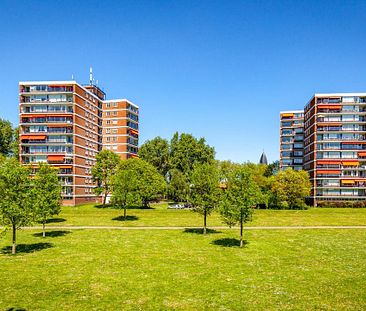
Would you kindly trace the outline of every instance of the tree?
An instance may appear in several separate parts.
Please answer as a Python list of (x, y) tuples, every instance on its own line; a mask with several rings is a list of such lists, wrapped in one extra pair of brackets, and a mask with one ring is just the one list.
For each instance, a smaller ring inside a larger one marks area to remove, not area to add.
[(38, 221), (42, 223), (43, 229), (43, 237), (45, 237), (45, 226), (47, 219), (54, 215), (58, 215), (61, 210), (61, 186), (59, 182), (57, 174), (57, 170), (46, 163), (40, 163), (39, 167), (33, 179), (32, 195), (33, 201), (33, 207), (35, 210), (35, 215)]
[(252, 211), (261, 198), (261, 192), (259, 187), (254, 180), (251, 168), (247, 165), (243, 165), (230, 172), (227, 183), (227, 187), (222, 197), (220, 208), (220, 212), (224, 220), (230, 227), (238, 223), (240, 224), (240, 247), (243, 247), (243, 224), (252, 219)]
[(203, 138), (198, 139), (189, 134), (184, 133), (180, 134), (176, 132), (171, 140), (170, 145), (170, 163), (171, 167), (179, 170), (184, 173), (188, 178), (195, 164), (212, 163), (214, 160), (215, 153), (214, 148), (207, 145), (205, 139)]
[(16, 254), (16, 230), (20, 227), (30, 224), (34, 218), (34, 210), (32, 204), (32, 194), (29, 173), (30, 173), (29, 169), (23, 166), (14, 158), (9, 158), (4, 160), (0, 164), (0, 220), (2, 225), (7, 228), (9, 225), (12, 229), (12, 254)]
[(8, 121), (0, 118), (0, 154), (7, 156), (11, 154), (12, 150), (13, 135), (13, 131), (12, 124)]
[(270, 207), (274, 208), (283, 209), (306, 209), (305, 198), (310, 195), (311, 187), (311, 182), (310, 184), (308, 173), (304, 171), (295, 171), (291, 169), (287, 169), (287, 170), (280, 172), (275, 176), (273, 178), (271, 189), (272, 193), (270, 201)]
[(168, 197), (174, 200), (175, 202), (186, 201), (188, 197), (190, 188), (189, 187), (189, 183), (187, 177), (180, 171), (176, 169), (172, 169), (172, 170), (168, 172), (169, 176), (167, 189)]
[(113, 190), (112, 203), (119, 208), (124, 208), (124, 222), (127, 218), (127, 206), (135, 203), (139, 201), (139, 196), (138, 198), (137, 193), (135, 190), (136, 183), (138, 182), (136, 179), (136, 174), (134, 174), (133, 170), (127, 168), (119, 167), (116, 174), (113, 179)]
[(219, 201), (220, 192), (219, 183), (220, 182), (219, 177), (218, 171), (216, 165), (208, 163), (204, 163), (202, 164), (196, 164), (193, 169), (191, 176), (191, 181), (190, 202), (193, 206), (193, 211), (200, 213), (204, 218), (203, 233), (206, 234), (207, 220), (207, 216), (210, 215), (213, 210), (217, 205)]
[[(129, 159), (121, 162), (119, 166), (117, 175), (121, 174), (124, 178), (123, 183), (128, 182), (126, 177), (130, 178), (130, 186), (128, 190), (130, 194), (131, 201), (136, 204), (141, 204), (145, 207), (149, 207), (150, 202), (159, 198), (165, 191), (165, 181), (163, 177), (159, 173), (155, 167), (149, 163), (141, 159), (136, 158), (134, 159)], [(118, 192), (121, 188), (117, 186), (117, 196), (121, 195)], [(121, 173), (121, 171), (126, 171), (126, 173)]]
[(115, 153), (109, 150), (102, 150), (97, 154), (96, 159), (96, 163), (92, 169), (92, 177), (94, 182), (97, 182), (97, 187), (94, 188), (94, 192), (98, 195), (103, 194), (103, 205), (105, 205), (108, 194), (110, 194), (112, 189), (112, 177), (115, 173), (120, 162), (119, 156)]
[(169, 169), (169, 142), (165, 139), (158, 136), (151, 140), (146, 141), (139, 149), (139, 157), (149, 163), (153, 165), (158, 171), (161, 175), (165, 176)]

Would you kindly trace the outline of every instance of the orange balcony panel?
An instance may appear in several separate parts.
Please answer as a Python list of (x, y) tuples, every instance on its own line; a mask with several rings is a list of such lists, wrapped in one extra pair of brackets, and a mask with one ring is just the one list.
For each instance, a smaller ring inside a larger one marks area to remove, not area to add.
[(281, 117), (288, 117), (286, 118), (294, 117), (294, 114), (292, 113), (285, 113), (281, 114)]
[(355, 182), (355, 180), (341, 180), (342, 184), (354, 184)]
[(130, 132), (136, 135), (140, 134), (139, 133), (137, 130), (131, 129), (130, 128)]
[(339, 126), (343, 125), (341, 123), (325, 122), (318, 122), (318, 126), (323, 126), (321, 127), (326, 126)]
[(337, 105), (323, 104), (319, 104), (318, 107), (320, 109), (342, 109), (342, 105)]
[(341, 161), (339, 160), (332, 160), (326, 159), (328, 160), (317, 160), (317, 164), (341, 164)]
[(44, 135), (22, 135), (21, 138), (21, 140), (27, 139), (30, 140), (45, 140), (46, 138), (46, 136)]
[(317, 170), (317, 173), (320, 174), (339, 174), (342, 172), (339, 170)]
[(47, 160), (50, 162), (63, 162), (65, 157), (63, 156), (65, 155), (48, 155)]
[(358, 152), (358, 156), (364, 157), (365, 155), (366, 157), (366, 152)]
[(22, 112), (21, 116), (24, 118), (25, 117), (32, 118), (34, 118), (39, 117), (37, 118), (42, 117), (46, 117), (46, 115), (42, 114), (25, 114), (27, 113), (23, 114)]

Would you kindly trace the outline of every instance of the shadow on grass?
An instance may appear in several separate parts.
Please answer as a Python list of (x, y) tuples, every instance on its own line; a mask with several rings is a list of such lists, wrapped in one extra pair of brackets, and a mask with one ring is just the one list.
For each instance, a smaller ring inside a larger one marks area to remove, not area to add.
[[(185, 228), (184, 231), (184, 233), (190, 233), (199, 234), (203, 234), (203, 228)], [(221, 233), (221, 232), (216, 230), (207, 228), (206, 231), (207, 234), (212, 234)]]
[(64, 222), (67, 220), (63, 218), (50, 218), (52, 219), (47, 219), (46, 222), (47, 224), (52, 223), (57, 223)]
[(97, 208), (101, 209), (113, 207), (112, 204), (104, 204), (106, 205), (100, 204), (95, 204), (94, 207)]
[[(71, 231), (63, 231), (59, 230), (61, 231), (46, 231), (46, 237), (50, 237), (52, 238), (57, 237), (64, 236), (71, 233)], [(43, 237), (43, 233), (41, 232), (33, 234), (33, 236), (38, 237)]]
[(28, 311), (24, 308), (10, 307), (12, 308), (10, 308), (5, 311)]
[[(136, 221), (140, 218), (139, 217), (132, 215), (127, 215), (126, 217), (126, 221)], [(112, 218), (112, 220), (119, 221), (124, 221), (124, 219), (125, 221), (124, 216), (117, 216), (119, 217)]]
[[(231, 238), (221, 238), (223, 239), (218, 239), (211, 242), (211, 244), (212, 244), (224, 247), (240, 247), (240, 241), (239, 239)], [(248, 241), (244, 240), (243, 241), (243, 246), (246, 246), (248, 243)]]
[[(21, 244), (17, 245), (16, 249), (16, 253), (18, 254), (23, 253), (31, 253), (54, 247), (52, 243), (45, 242), (43, 243), (23, 244)], [(12, 246), (6, 246), (1, 249), (1, 252), (5, 254), (11, 254), (12, 248)]]

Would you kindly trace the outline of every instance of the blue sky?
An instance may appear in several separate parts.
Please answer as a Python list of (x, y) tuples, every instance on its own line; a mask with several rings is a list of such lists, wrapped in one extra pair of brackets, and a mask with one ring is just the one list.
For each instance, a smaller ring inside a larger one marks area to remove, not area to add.
[(21, 1), (1, 0), (0, 5), (0, 116), (18, 124), (18, 82), (26, 80), (70, 80), (72, 73), (78, 82), (87, 84), (89, 65), (93, 66), (94, 76), (110, 98), (128, 98), (141, 107), (140, 123), (141, 143), (156, 136), (170, 138), (175, 131), (191, 133), (198, 137), (205, 137), (208, 143), (214, 146), (219, 159), (229, 159), (240, 162), (248, 160), (257, 162), (264, 148), (270, 161), (279, 159), (279, 111), (302, 108), (314, 92), (355, 92), (366, 91), (366, 23), (365, 19), (366, 1), (157, 1)]

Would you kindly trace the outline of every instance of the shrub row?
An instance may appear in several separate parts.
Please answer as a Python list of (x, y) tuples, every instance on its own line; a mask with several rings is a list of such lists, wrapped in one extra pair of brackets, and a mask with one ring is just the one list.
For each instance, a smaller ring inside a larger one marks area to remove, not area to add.
[(317, 205), (319, 207), (340, 208), (366, 208), (366, 201), (319, 201)]

